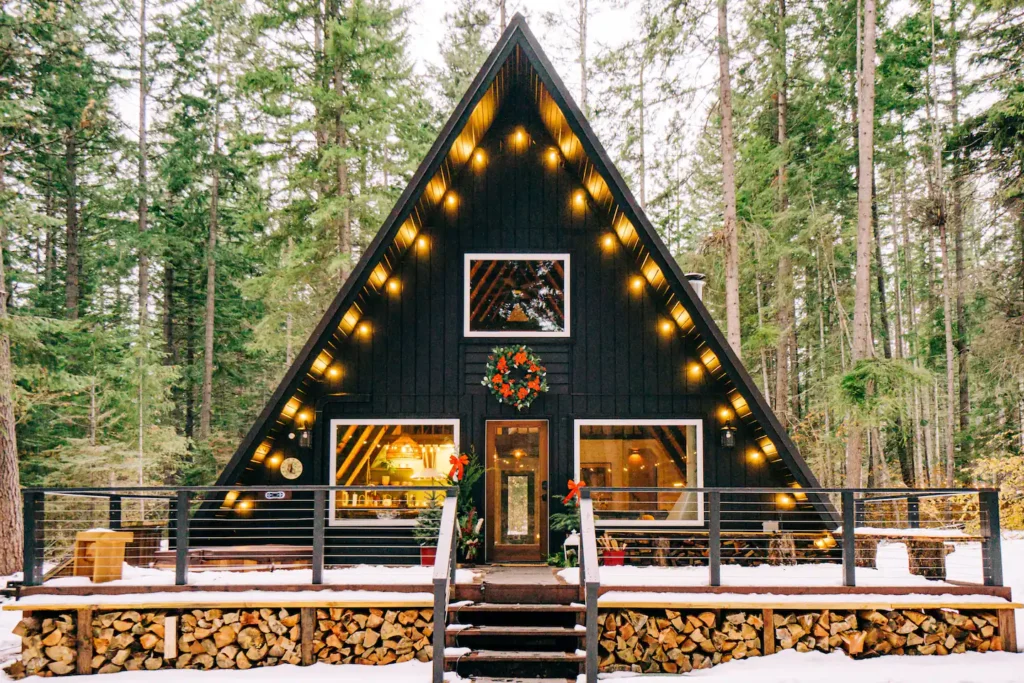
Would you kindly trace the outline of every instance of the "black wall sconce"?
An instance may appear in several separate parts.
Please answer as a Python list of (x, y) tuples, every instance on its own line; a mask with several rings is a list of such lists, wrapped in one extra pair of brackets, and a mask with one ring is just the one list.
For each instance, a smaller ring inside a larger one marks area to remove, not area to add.
[(732, 425), (731, 421), (728, 421), (722, 428), (720, 442), (721, 447), (727, 449), (731, 449), (735, 447), (736, 443), (736, 439), (735, 435), (736, 429)]

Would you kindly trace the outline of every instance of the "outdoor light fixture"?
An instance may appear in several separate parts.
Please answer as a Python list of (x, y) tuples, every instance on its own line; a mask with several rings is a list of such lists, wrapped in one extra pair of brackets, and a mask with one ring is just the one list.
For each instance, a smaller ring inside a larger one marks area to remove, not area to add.
[(734, 448), (736, 443), (735, 434), (736, 429), (732, 425), (731, 421), (727, 421), (725, 425), (722, 427), (721, 434), (721, 447), (728, 449)]
[(297, 419), (299, 424), (298, 437), (300, 447), (307, 448), (311, 446), (312, 433), (309, 424), (311, 420), (311, 414), (305, 411), (298, 414)]
[(631, 448), (628, 458), (628, 464), (635, 467), (638, 466), (642, 466), (644, 461), (642, 456), (637, 448)]

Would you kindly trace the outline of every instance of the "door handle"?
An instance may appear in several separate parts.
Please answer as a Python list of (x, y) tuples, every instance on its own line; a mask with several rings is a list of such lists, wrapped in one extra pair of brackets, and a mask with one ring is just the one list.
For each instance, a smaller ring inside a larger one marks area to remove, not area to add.
[(542, 493), (540, 498), (541, 502), (547, 502), (547, 493)]
[(548, 490), (548, 481), (544, 479), (541, 483), (542, 491), (547, 492)]

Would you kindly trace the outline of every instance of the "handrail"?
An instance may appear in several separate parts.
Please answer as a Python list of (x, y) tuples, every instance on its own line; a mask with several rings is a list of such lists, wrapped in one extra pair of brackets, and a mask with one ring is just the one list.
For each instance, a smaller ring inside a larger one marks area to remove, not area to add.
[(596, 544), (596, 534), (591, 491), (587, 488), (581, 488), (579, 505), (581, 526), (580, 533), (581, 544), (580, 561), (580, 574), (585, 593), (586, 619), (586, 651), (585, 674), (587, 683), (596, 683), (598, 671), (598, 596), (600, 584), (600, 572)]
[[(340, 486), (336, 485), (303, 485), (283, 484), (278, 486), (262, 485), (207, 486), (129, 486), (107, 487), (22, 487), (22, 493), (42, 493), (50, 495), (77, 495), (86, 496), (91, 494), (101, 497), (105, 495), (122, 495), (126, 492), (135, 491), (158, 491), (172, 493), (183, 491), (193, 493), (242, 491), (249, 492), (279, 491), (284, 490), (305, 492), (324, 491), (377, 491), (388, 487), (369, 485)], [(412, 491), (431, 491), (444, 492), (449, 490), (449, 486), (411, 486), (389, 487)], [(134, 498), (139, 496), (128, 496)]]
[[(736, 497), (764, 494), (785, 494), (811, 497), (838, 493), (839, 523), (830, 529), (842, 530), (840, 548), (844, 586), (856, 586), (857, 546), (855, 540), (858, 512), (865, 503), (907, 499), (907, 522), (911, 528), (920, 528), (920, 499), (970, 495), (978, 497), (983, 577), (985, 586), (1002, 586), (1003, 580), (999, 499), (999, 489), (989, 488), (900, 489), (760, 487), (688, 487), (684, 491), (707, 494), (707, 513), (701, 525), (684, 524), (678, 525), (679, 533), (702, 533), (701, 526), (705, 527), (708, 538), (708, 561), (709, 585), (716, 586), (721, 584), (723, 503), (736, 504)], [(580, 512), (581, 518), (581, 582), (586, 588), (588, 643), (588, 683), (590, 670), (590, 651), (597, 652), (596, 630), (592, 642), (590, 632), (591, 621), (590, 610), (593, 601), (595, 629), (596, 629), (596, 593), (600, 584), (597, 566), (596, 528), (611, 530), (613, 521), (594, 520), (594, 498), (604, 494), (641, 493), (680, 493), (679, 487), (587, 487), (581, 490)], [(642, 533), (653, 528), (638, 519), (635, 524), (613, 527), (629, 533)], [(879, 496), (858, 498), (858, 494), (883, 494)], [(817, 503), (812, 499), (806, 503), (816, 507)], [(593, 585), (594, 599), (590, 599)]]
[(458, 487), (449, 487), (443, 503), (433, 573), (433, 607), (434, 611), (433, 628), (433, 683), (443, 683), (445, 666), (444, 659), (448, 602), (450, 594), (450, 586), (455, 581), (456, 563), (457, 519)]

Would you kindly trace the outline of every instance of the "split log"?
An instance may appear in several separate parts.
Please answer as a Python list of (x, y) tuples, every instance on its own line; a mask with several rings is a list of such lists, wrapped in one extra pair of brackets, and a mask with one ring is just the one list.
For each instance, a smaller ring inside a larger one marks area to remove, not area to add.
[(315, 629), (312, 636), (311, 655), (316, 661), (345, 664), (382, 665), (416, 660), (424, 662), (432, 660), (433, 609), (415, 609), (399, 610), (323, 608), (315, 610)]

